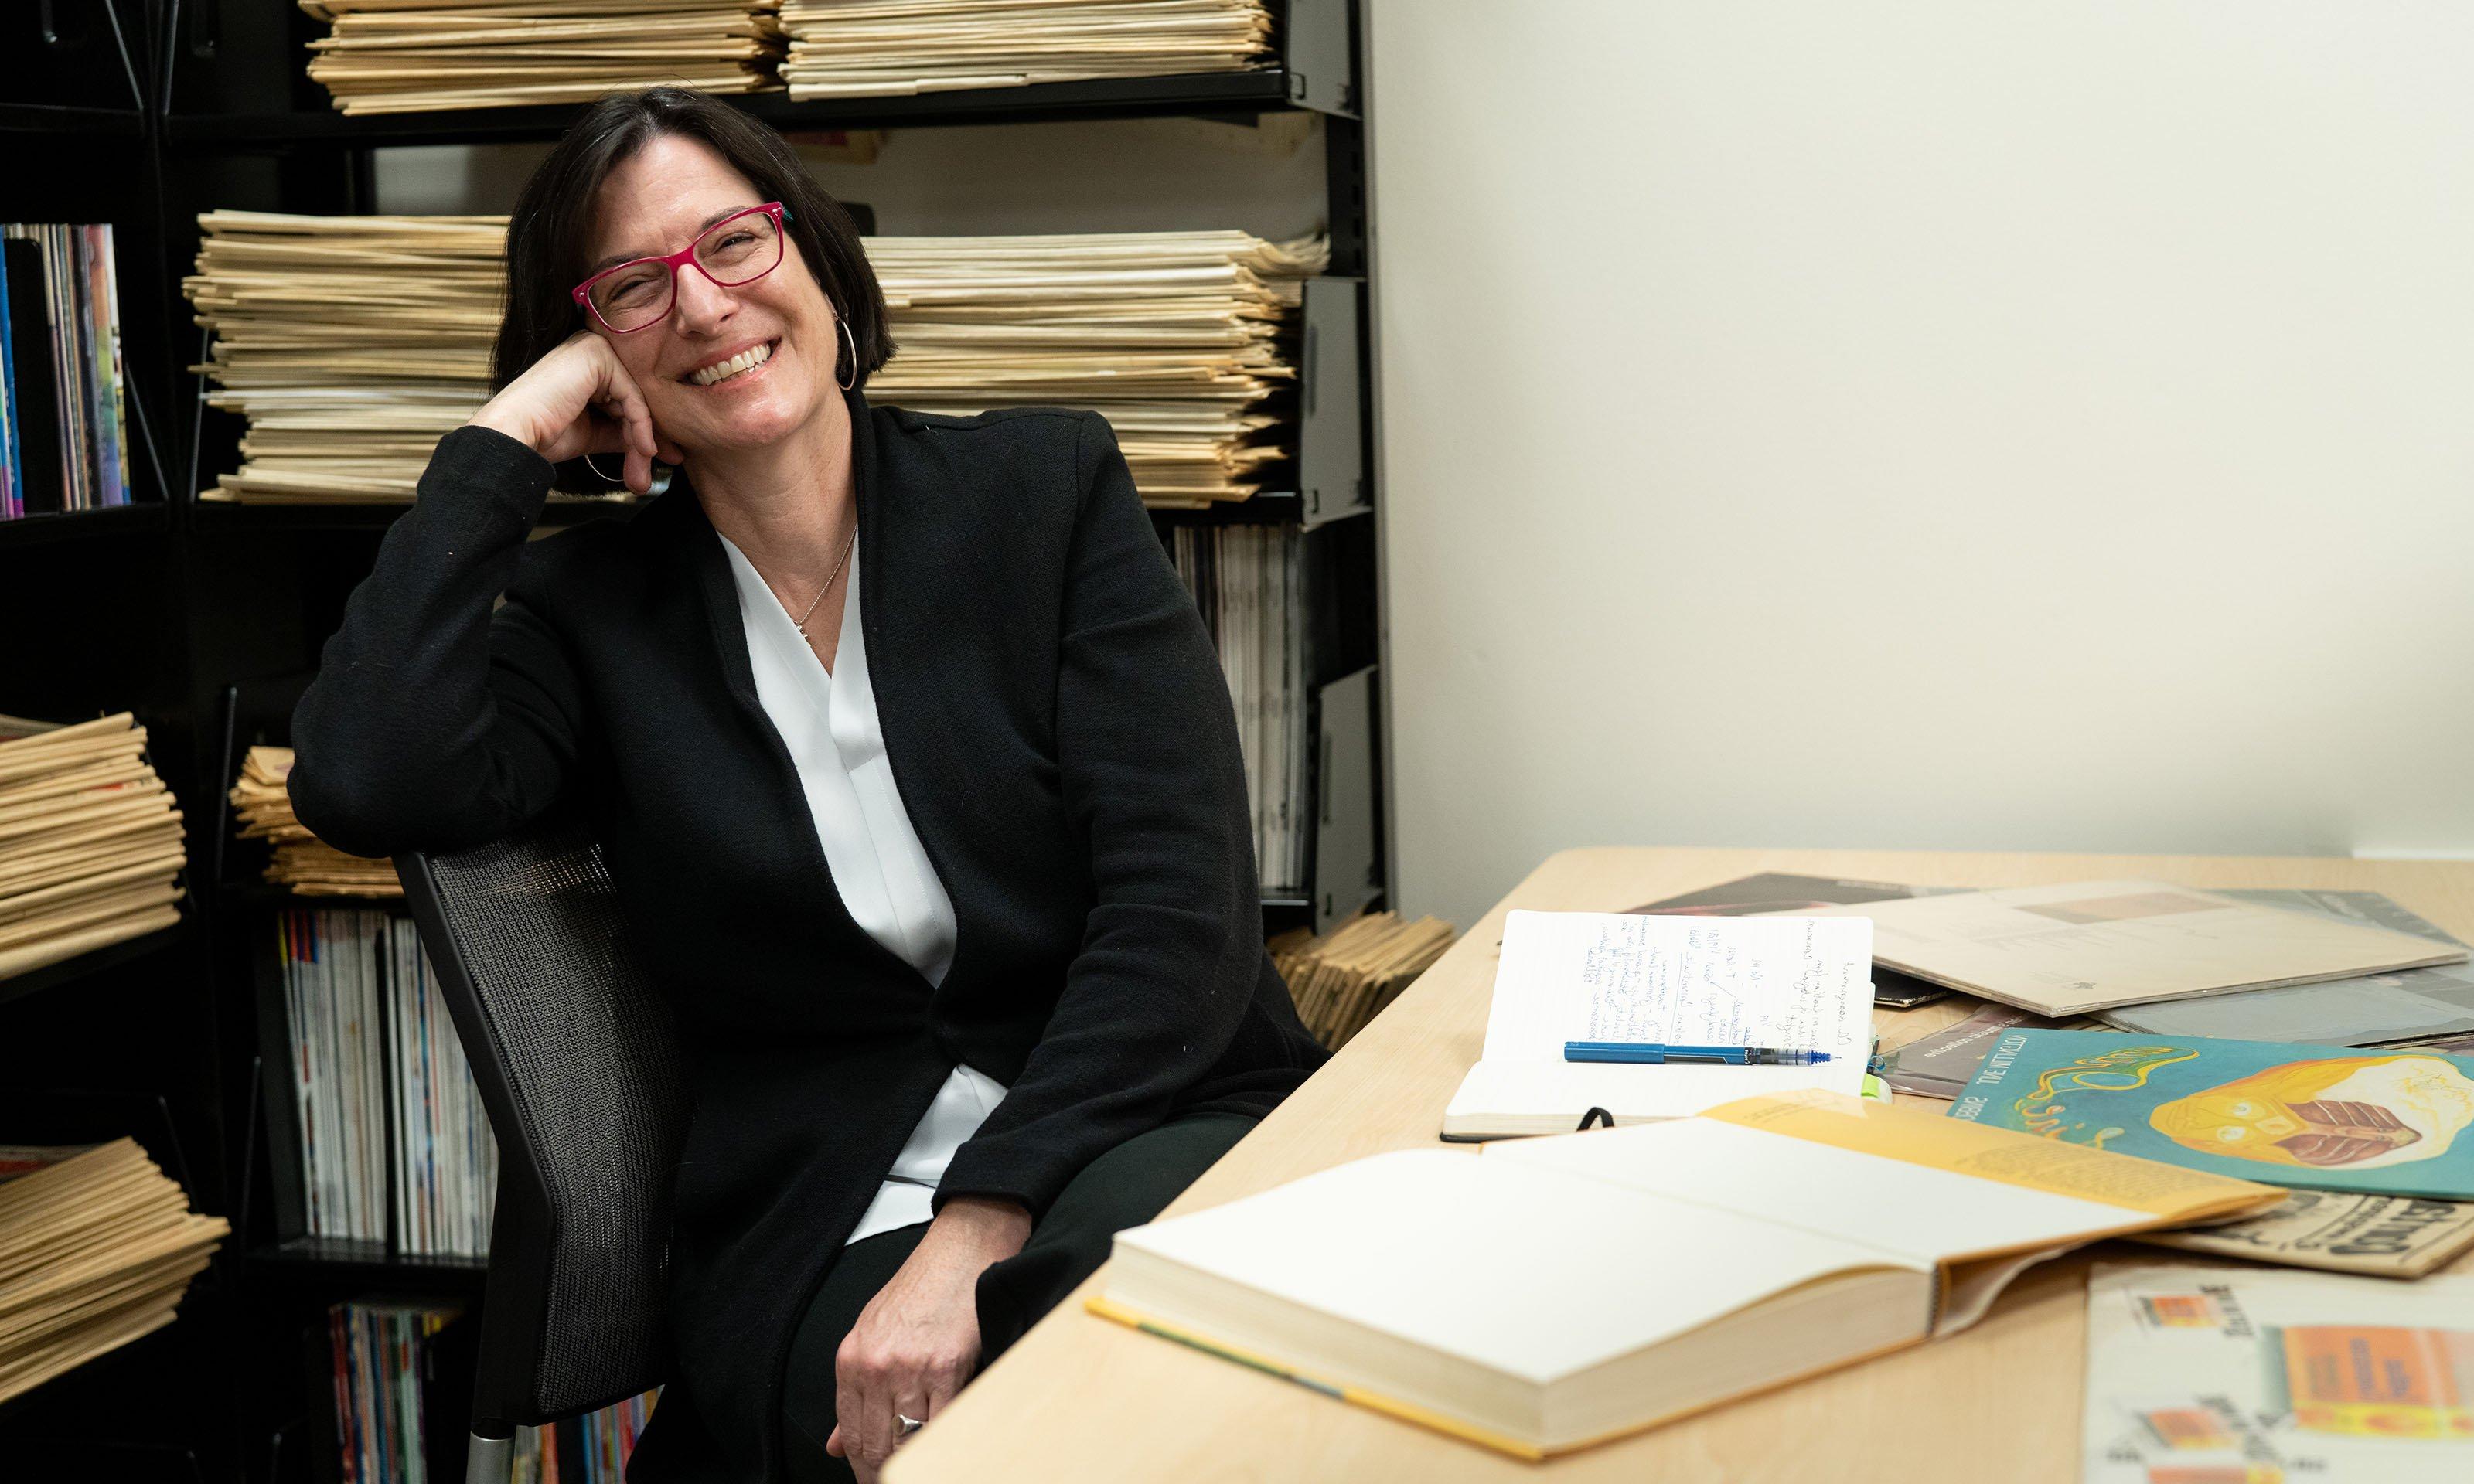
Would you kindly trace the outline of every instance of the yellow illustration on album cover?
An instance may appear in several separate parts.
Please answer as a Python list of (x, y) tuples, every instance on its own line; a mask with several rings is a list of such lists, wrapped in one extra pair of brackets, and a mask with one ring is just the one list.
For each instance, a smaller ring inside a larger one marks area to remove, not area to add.
[(2292, 1186), (2455, 1200), (2474, 1199), (2474, 1058), (2406, 1049), (2388, 1051), (2208, 1039), (2165, 1039), (2099, 1032), (2020, 1030), (2003, 1033), (1952, 1110), (1952, 1116), (2242, 1179)]

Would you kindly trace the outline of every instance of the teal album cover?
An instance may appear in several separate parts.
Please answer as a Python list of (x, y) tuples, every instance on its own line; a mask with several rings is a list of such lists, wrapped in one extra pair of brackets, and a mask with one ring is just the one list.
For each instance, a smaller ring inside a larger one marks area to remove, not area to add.
[(1949, 1115), (2230, 1177), (2289, 1186), (2459, 1200), (2474, 1196), (2474, 1058), (2404, 1048), (2380, 1049), (2099, 1032), (2021, 1029), (2002, 1032)]

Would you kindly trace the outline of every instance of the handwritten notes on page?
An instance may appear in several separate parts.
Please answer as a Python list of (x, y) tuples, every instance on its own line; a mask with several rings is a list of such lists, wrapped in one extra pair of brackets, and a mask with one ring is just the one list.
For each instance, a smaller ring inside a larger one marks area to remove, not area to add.
[[(1687, 1115), (1732, 1098), (1815, 1087), (1856, 1095), (1861, 1086), (1871, 1029), (1871, 923), (1862, 918), (1710, 918), (1514, 911), (1507, 917), (1483, 1056), (1446, 1113), (1447, 1137), (1568, 1131), (1580, 1112), (1603, 1106), (1620, 1121)], [(1563, 1062), (1564, 1042), (1582, 1040), (1761, 1046), (1827, 1051), (1833, 1060), (1817, 1066), (1604, 1065)]]

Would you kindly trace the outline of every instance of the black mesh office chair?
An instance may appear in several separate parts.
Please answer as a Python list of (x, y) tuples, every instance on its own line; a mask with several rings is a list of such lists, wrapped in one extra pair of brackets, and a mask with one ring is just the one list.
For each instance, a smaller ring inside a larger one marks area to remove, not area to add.
[(394, 861), (497, 1139), (499, 1165), (467, 1472), (468, 1484), (504, 1484), (511, 1472), (515, 1425), (552, 1423), (638, 1394), (661, 1382), (668, 1363), (665, 1312), (671, 1193), (690, 1106), (669, 1012), (629, 946), (603, 856), (589, 832), (571, 819), (548, 819), (501, 841), (449, 854), (404, 854)]

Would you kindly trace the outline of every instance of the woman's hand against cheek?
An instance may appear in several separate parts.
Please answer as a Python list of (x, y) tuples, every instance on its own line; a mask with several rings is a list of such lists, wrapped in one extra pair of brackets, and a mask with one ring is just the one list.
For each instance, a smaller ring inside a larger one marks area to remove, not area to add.
[(604, 339), (590, 330), (580, 330), (513, 380), (470, 419), (472, 425), (486, 426), (526, 443), (554, 465), (589, 454), (623, 453), (623, 483), (638, 494), (649, 492), (653, 458), (675, 464), (684, 462), (684, 453), (656, 432), (643, 395)]
[(941, 1411), (971, 1375), (980, 1357), (981, 1338), (976, 1309), (976, 1282), (985, 1268), (1020, 1251), (1031, 1231), (1031, 1216), (1019, 1207), (1001, 1201), (958, 1197), (947, 1203), (908, 1260), (868, 1304), (837, 1352), (837, 1425), (826, 1445), (828, 1453), (849, 1459), (861, 1484), (871, 1484), (901, 1439), (900, 1415), (926, 1422)]

